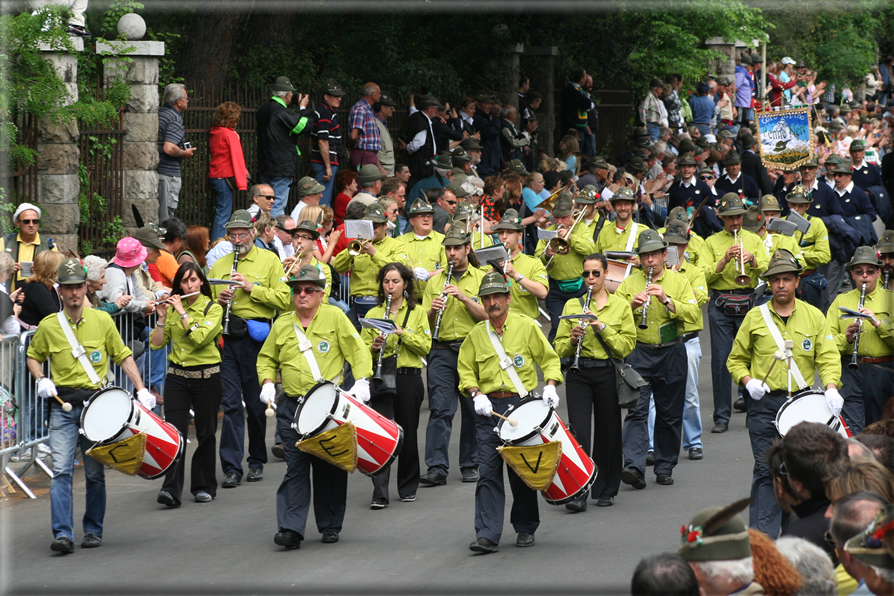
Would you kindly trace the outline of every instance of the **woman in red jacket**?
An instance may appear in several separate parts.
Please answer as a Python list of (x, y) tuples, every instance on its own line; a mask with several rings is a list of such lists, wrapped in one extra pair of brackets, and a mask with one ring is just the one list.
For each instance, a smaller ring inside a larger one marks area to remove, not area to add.
[(209, 170), (210, 183), (216, 203), (216, 211), (211, 233), (211, 239), (221, 238), (225, 233), (224, 224), (228, 221), (232, 213), (235, 190), (246, 191), (248, 175), (240, 139), (235, 129), (241, 114), (241, 107), (234, 102), (224, 102), (217, 107), (210, 132), (210, 146), (211, 158)]

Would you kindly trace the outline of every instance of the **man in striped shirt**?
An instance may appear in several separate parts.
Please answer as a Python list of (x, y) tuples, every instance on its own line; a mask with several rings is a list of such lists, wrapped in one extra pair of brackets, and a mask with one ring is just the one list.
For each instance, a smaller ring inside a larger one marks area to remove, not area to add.
[(362, 97), (351, 109), (349, 114), (350, 130), (350, 135), (355, 144), (351, 152), (351, 166), (356, 169), (364, 165), (371, 164), (375, 165), (383, 176), (388, 175), (378, 160), (377, 152), (382, 148), (381, 138), (375, 120), (375, 115), (372, 107), (381, 97), (381, 91), (378, 85), (374, 83), (367, 83), (363, 88)]

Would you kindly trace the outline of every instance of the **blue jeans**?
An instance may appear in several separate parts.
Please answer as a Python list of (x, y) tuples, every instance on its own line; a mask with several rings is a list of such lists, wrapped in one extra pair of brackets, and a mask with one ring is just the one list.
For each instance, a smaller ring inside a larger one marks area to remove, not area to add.
[(322, 196), (319, 204), (325, 206), (331, 206), (332, 198), (332, 192), (334, 185), (334, 180), (338, 170), (338, 165), (331, 165), (331, 176), (328, 182), (323, 180), (325, 172), (325, 168), (323, 164), (311, 162), (310, 164), (313, 176), (317, 181), (324, 185), (325, 189)]
[(655, 123), (646, 123), (646, 127), (649, 133), (650, 137), (653, 142), (657, 141), (660, 137), (660, 125)]
[[(94, 444), (79, 432), (79, 421), (84, 408), (83, 404), (73, 405), (71, 412), (65, 412), (57, 405), (51, 407), (49, 445), (52, 452), (52, 467), (54, 475), (50, 486), (52, 532), (55, 538), (64, 537), (74, 540), (73, 521), (73, 501), (72, 478), (76, 449), (79, 445), (85, 454)], [(86, 480), (86, 509), (83, 521), (83, 533), (92, 533), (101, 537), (103, 532), (103, 521), (106, 504), (106, 494), (103, 465), (91, 457), (84, 455), (84, 468)]]
[(210, 178), (210, 184), (215, 202), (215, 216), (211, 231), (211, 241), (224, 236), (226, 232), (224, 226), (228, 221), (232, 213), (234, 200), (234, 193), (227, 183), (226, 179), (218, 178)]
[(294, 177), (269, 177), (261, 175), (261, 182), (270, 186), (274, 190), (275, 199), (273, 207), (270, 214), (271, 219), (283, 214), (290, 194), (290, 189), (289, 185), (293, 182)]

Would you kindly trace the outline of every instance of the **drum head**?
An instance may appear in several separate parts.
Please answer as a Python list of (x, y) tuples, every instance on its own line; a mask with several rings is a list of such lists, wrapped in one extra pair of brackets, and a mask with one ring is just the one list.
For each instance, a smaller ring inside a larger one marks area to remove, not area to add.
[(811, 422), (828, 425), (833, 416), (822, 392), (811, 391), (798, 396), (790, 402), (786, 402), (780, 409), (776, 419), (777, 430), (781, 436), (785, 436), (792, 427), (802, 422)]
[(328, 416), (331, 412), (337, 399), (337, 391), (334, 384), (326, 382), (318, 384), (305, 395), (303, 403), (299, 407), (296, 413), (295, 422), (298, 434), (305, 435), (312, 434), (324, 425)]
[(515, 419), (518, 423), (514, 428), (505, 420), (501, 419), (498, 428), (499, 437), (506, 442), (514, 442), (526, 439), (531, 435), (535, 428), (544, 426), (551, 415), (552, 409), (541, 399), (533, 399), (520, 402), (516, 407), (508, 409), (505, 417)]
[(89, 401), (83, 412), (81, 421), (84, 434), (90, 441), (101, 442), (117, 437), (130, 419), (133, 411), (133, 401), (130, 393), (118, 388), (109, 388), (95, 394)]

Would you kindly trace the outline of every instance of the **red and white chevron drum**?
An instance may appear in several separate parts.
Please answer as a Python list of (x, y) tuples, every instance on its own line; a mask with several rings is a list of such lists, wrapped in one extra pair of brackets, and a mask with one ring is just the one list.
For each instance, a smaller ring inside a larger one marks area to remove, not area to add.
[(506, 411), (505, 416), (517, 420), (517, 425), (513, 427), (505, 420), (500, 420), (497, 429), (498, 436), (506, 445), (515, 446), (535, 445), (561, 441), (562, 445), (561, 459), (549, 489), (540, 492), (548, 503), (559, 505), (574, 500), (587, 491), (596, 479), (598, 471), (594, 462), (584, 451), (555, 411), (540, 398), (528, 398)]
[(294, 416), (295, 427), (302, 440), (315, 436), (327, 430), (331, 430), (348, 422), (352, 422), (356, 426), (357, 435), (358, 455), (357, 468), (366, 476), (374, 476), (385, 470), (394, 460), (401, 449), (403, 438), (403, 429), (397, 424), (344, 392), (331, 382), (322, 382), (315, 385), (300, 401)]

